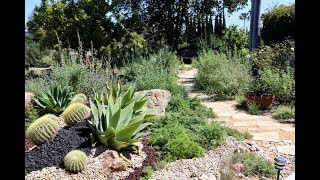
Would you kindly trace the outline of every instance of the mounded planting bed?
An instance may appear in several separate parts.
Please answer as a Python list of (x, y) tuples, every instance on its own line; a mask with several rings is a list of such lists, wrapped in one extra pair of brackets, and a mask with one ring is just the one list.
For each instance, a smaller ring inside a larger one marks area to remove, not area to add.
[[(86, 179), (90, 178), (95, 179), (122, 179), (139, 180), (143, 169), (146, 166), (154, 166), (158, 159), (155, 149), (148, 145), (147, 138), (143, 138), (141, 142), (135, 143), (139, 148), (138, 153), (126, 150), (121, 150), (119, 154), (121, 153), (132, 162), (132, 164), (126, 163), (127, 168), (123, 171), (106, 172), (105, 168), (103, 164), (105, 161), (105, 156), (110, 150), (106, 147), (97, 144), (96, 147), (92, 147), (90, 137), (89, 139), (90, 130), (85, 123), (80, 123), (70, 127), (66, 126), (60, 129), (55, 138), (45, 143), (35, 147), (30, 140), (26, 137), (26, 143), (25, 164), (25, 179), (41, 179), (49, 176), (54, 179)], [(86, 169), (78, 173), (71, 173), (66, 170), (64, 166), (63, 159), (69, 151), (78, 149), (86, 153), (89, 159)]]
[(90, 154), (91, 144), (88, 134), (90, 134), (90, 130), (84, 123), (80, 123), (76, 125), (71, 127), (65, 127), (59, 130), (58, 134), (56, 135), (54, 139), (34, 148), (28, 152), (25, 153), (25, 173), (28, 173), (32, 171), (41, 170), (42, 168), (54, 166), (63, 168), (63, 160), (66, 154), (72, 150), (78, 149), (84, 151), (88, 155)]

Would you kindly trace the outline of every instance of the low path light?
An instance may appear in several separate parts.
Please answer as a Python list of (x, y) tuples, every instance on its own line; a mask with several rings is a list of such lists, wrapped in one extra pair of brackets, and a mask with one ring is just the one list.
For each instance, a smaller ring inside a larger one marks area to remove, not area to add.
[(275, 160), (275, 167), (278, 171), (277, 178), (277, 180), (279, 180), (280, 172), (280, 171), (284, 169), (284, 168), (287, 163), (287, 159), (285, 157), (281, 156), (277, 156), (274, 160)]

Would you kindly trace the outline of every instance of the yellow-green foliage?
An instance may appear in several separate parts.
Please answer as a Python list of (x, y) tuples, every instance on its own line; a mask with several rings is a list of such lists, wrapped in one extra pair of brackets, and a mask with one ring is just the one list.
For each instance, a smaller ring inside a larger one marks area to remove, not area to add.
[(84, 120), (90, 116), (90, 108), (83, 104), (78, 102), (76, 102), (71, 104), (65, 109), (65, 110), (62, 114), (62, 116), (66, 124), (69, 126), (75, 125), (76, 123), (84, 121)]
[(70, 151), (65, 157), (64, 160), (64, 164), (67, 170), (71, 171), (72, 172), (79, 172), (85, 169), (86, 166), (88, 161), (88, 157), (87, 156), (83, 151), (79, 150), (72, 150), (74, 151)]
[(58, 119), (58, 117), (52, 114), (47, 114), (39, 118), (31, 124), (27, 130), (26, 134), (31, 140), (34, 144), (39, 145), (49, 140), (54, 138), (58, 132), (59, 128)]

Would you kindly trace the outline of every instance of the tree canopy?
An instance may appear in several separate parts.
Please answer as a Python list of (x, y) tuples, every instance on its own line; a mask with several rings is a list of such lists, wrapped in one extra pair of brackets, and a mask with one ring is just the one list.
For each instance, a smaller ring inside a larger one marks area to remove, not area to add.
[(118, 49), (129, 48), (135, 53), (139, 49), (144, 48), (143, 44), (147, 43), (150, 48), (157, 46), (152, 44), (162, 41), (172, 49), (177, 49), (180, 42), (188, 42), (189, 44), (200, 38), (205, 38), (211, 35), (221, 35), (222, 31), (226, 27), (225, 16), (225, 9), (230, 13), (238, 10), (247, 5), (247, 0), (142, 0), (42, 0), (40, 6), (36, 6), (32, 15), (27, 23), (28, 30), (33, 34), (33, 40), (40, 43), (42, 47), (46, 47), (53, 48), (58, 42), (58, 38), (61, 42), (63, 47), (78, 48), (81, 40), (83, 49), (89, 49), (93, 47), (98, 50), (98, 54), (101, 56), (118, 46)]

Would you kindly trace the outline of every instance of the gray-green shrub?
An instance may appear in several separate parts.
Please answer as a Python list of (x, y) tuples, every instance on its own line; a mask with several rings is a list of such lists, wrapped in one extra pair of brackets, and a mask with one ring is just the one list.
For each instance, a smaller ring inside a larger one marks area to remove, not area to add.
[(243, 62), (241, 59), (234, 57), (228, 59), (225, 54), (218, 54), (211, 51), (206, 52), (202, 52), (199, 57), (196, 61), (195, 65), (198, 70), (198, 74), (195, 79), (194, 88), (198, 90), (203, 90), (209, 94), (213, 94), (223, 99), (234, 99), (235, 95), (243, 94), (247, 89), (252, 79), (249, 71), (250, 69), (248, 64)]
[(259, 72), (259, 76), (258, 80), (261, 85), (276, 97), (276, 101), (278, 101), (282, 103), (288, 103), (293, 101), (295, 97), (295, 93), (294, 92), (295, 88), (295, 84), (294, 75), (292, 72), (285, 72), (275, 68), (269, 67), (258, 70), (260, 71)]
[(276, 119), (283, 120), (290, 120), (295, 119), (295, 109), (294, 107), (286, 106), (278, 106), (272, 116)]
[(138, 72), (136, 72), (135, 79), (137, 86), (138, 90), (144, 90), (157, 88), (160, 89), (166, 89), (171, 83), (175, 82), (176, 78), (176, 69), (178, 65), (178, 59), (177, 59), (175, 54), (164, 49), (162, 49), (156, 54), (150, 55), (150, 57), (146, 58), (141, 61), (141, 70), (140, 68)]

